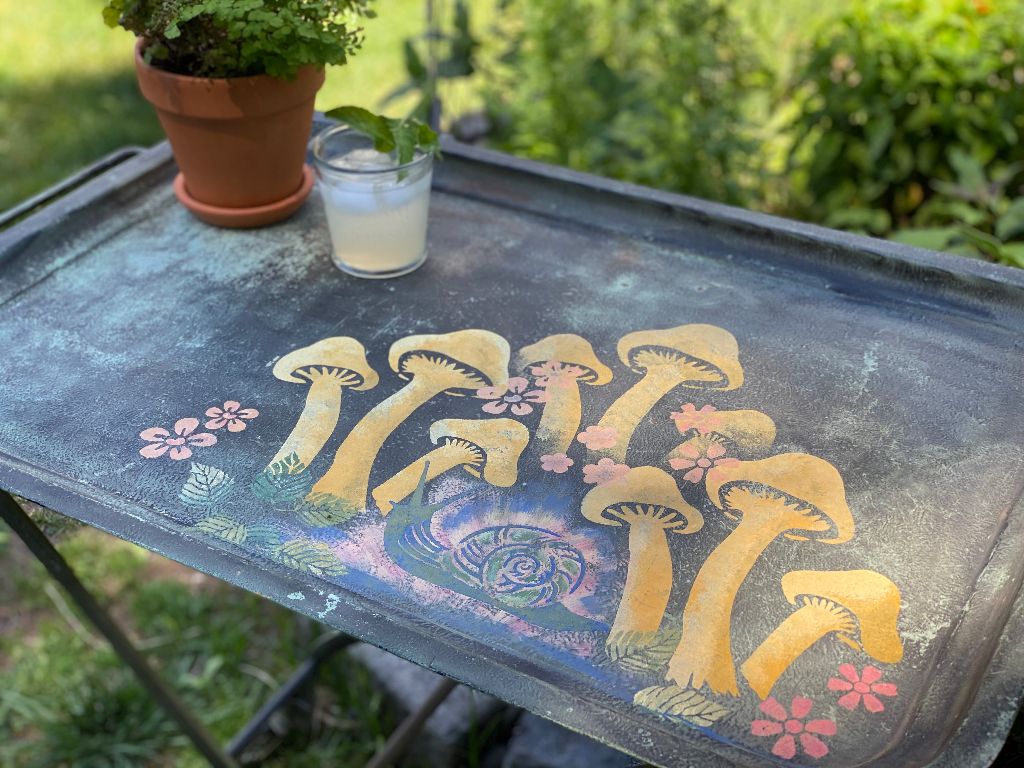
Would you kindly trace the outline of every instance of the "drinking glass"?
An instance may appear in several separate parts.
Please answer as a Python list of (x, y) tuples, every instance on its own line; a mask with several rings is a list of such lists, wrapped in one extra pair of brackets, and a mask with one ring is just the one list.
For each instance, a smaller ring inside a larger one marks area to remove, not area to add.
[(412, 160), (404, 164), (398, 163), (397, 152), (383, 153), (375, 151), (371, 137), (341, 124), (321, 132), (313, 141), (314, 164), (326, 213), (333, 250), (332, 260), (344, 272), (363, 278), (389, 278), (407, 274), (420, 266), (427, 257), (426, 239), (433, 155), (417, 151)]

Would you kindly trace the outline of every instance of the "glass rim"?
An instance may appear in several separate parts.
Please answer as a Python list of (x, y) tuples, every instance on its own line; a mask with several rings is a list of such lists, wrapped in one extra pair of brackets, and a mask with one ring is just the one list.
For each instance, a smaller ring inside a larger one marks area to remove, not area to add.
[(372, 137), (362, 131), (343, 123), (326, 128), (321, 131), (312, 139), (312, 150), (314, 161), (319, 165), (332, 171), (349, 175), (368, 176), (387, 174), (391, 174), (401, 171), (408, 171), (424, 164), (433, 157), (430, 153), (423, 152), (419, 149), (415, 150), (417, 154), (411, 161), (386, 168), (370, 169), (351, 168), (346, 166), (334, 163), (322, 157), (321, 153), (327, 140), (336, 136), (349, 133), (364, 137), (372, 141)]

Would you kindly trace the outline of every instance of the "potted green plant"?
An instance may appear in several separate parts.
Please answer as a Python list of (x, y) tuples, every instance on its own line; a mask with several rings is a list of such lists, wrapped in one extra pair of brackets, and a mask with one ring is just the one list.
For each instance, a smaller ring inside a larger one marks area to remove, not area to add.
[(173, 186), (178, 200), (202, 220), (223, 226), (242, 227), (262, 226), (288, 217), (302, 204), (313, 186), (313, 173), (303, 162), (312, 124), (315, 95), (324, 81), (324, 66), (344, 63), (362, 44), (361, 17), (373, 16), (368, 0), (109, 0), (103, 11), (108, 26), (122, 26), (137, 36), (135, 60), (140, 90), (155, 108), (181, 171)]

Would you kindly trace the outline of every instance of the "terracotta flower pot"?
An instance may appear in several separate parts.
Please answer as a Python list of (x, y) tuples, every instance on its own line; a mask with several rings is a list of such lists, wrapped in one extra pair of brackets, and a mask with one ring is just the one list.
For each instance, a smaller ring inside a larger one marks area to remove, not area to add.
[(324, 81), (323, 68), (304, 67), (292, 82), (264, 75), (234, 78), (198, 78), (170, 73), (145, 63), (141, 54), (143, 43), (140, 39), (134, 55), (141, 93), (154, 107), (169, 140), (182, 175), (175, 183), (175, 192), (181, 202), (204, 221), (224, 226), (260, 226), (281, 220), (297, 210), (310, 191), (313, 177), (304, 160), (312, 123), (315, 96)]

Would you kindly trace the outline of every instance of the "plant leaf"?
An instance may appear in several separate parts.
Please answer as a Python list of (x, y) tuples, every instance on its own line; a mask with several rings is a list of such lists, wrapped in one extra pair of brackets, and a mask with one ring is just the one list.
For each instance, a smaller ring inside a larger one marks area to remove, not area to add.
[(329, 111), (325, 113), (327, 117), (338, 120), (367, 135), (373, 139), (375, 148), (380, 152), (389, 153), (395, 149), (395, 139), (387, 120), (362, 108), (353, 106), (343, 106)]
[(1024, 196), (1015, 199), (997, 221), (995, 227), (995, 232), (998, 238), (1005, 242), (1024, 235)]
[(304, 539), (294, 539), (282, 543), (272, 551), (271, 556), (274, 560), (288, 567), (309, 572), (317, 576), (342, 575), (347, 572), (347, 568), (341, 562), (326, 543), (312, 541)]
[(662, 685), (645, 688), (637, 692), (634, 697), (634, 704), (647, 708), (674, 720), (679, 720), (705, 727), (709, 726), (729, 713), (728, 709), (706, 698), (695, 690), (674, 685)]
[(236, 544), (243, 544), (247, 538), (247, 528), (243, 523), (225, 516), (214, 515), (206, 518), (195, 525), (195, 529)]
[(192, 461), (189, 477), (180, 491), (179, 496), (180, 501), (187, 506), (207, 509), (216, 505), (228, 497), (235, 489), (235, 482), (220, 469)]
[(248, 527), (248, 531), (247, 542), (262, 548), (269, 549), (278, 546), (282, 543), (282, 532), (277, 528), (270, 525), (261, 524)]
[(645, 632), (629, 631), (612, 633), (606, 640), (603, 657), (599, 660), (599, 664), (614, 664), (635, 673), (642, 674), (658, 673), (668, 662), (677, 645), (680, 631), (663, 630), (658, 632)]
[(305, 471), (305, 466), (294, 452), (284, 459), (273, 463), (268, 468), (258, 475), (251, 485), (252, 492), (259, 498), (275, 506), (283, 506), (291, 508), (311, 490), (313, 483), (313, 477)]
[(360, 510), (331, 494), (323, 493), (309, 494), (299, 509), (300, 515), (304, 521), (315, 527), (324, 527), (344, 522), (356, 515)]
[(898, 230), (891, 235), (889, 239), (900, 243), (933, 250), (945, 250), (959, 234), (959, 229), (955, 227), (940, 227), (938, 228), (925, 228)]

